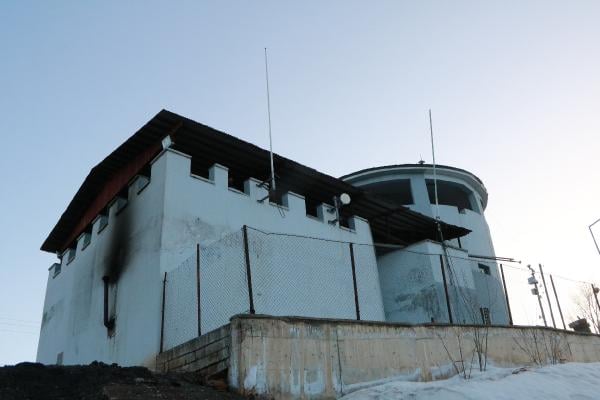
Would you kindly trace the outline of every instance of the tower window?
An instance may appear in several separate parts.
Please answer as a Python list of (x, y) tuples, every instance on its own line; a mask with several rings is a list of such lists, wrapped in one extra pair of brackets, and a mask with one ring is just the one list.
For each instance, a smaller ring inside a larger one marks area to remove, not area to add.
[[(459, 211), (468, 209), (469, 210), (474, 211), (475, 208), (471, 202), (471, 191), (464, 186), (460, 184), (452, 182), (440, 180), (437, 180), (437, 190), (438, 204), (458, 207)], [(436, 201), (435, 196), (435, 184), (433, 179), (427, 179), (426, 182), (430, 203), (434, 205)]]
[(490, 268), (488, 265), (482, 264), (478, 264), (478, 267), (481, 273), (488, 275), (491, 275)]
[(491, 321), (489, 308), (487, 307), (480, 307), (480, 311), (482, 319), (483, 324), (486, 325), (491, 325)]
[(410, 179), (394, 179), (396, 180), (377, 182), (365, 185), (363, 187), (366, 191), (393, 205), (397, 206), (414, 204), (411, 187)]

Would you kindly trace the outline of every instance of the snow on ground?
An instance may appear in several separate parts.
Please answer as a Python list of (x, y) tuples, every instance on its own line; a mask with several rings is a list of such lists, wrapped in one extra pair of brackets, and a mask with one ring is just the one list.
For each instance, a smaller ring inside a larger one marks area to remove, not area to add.
[(529, 367), (527, 369), (499, 368), (492, 367), (483, 373), (473, 372), (473, 376), (468, 380), (455, 376), (447, 380), (428, 382), (417, 382), (393, 381), (358, 391), (342, 397), (346, 400), (398, 400), (402, 399), (419, 400), (432, 399), (455, 400), (487, 399), (498, 400), (513, 400), (517, 399), (536, 400), (562, 399), (583, 400), (593, 400), (600, 399), (600, 363), (568, 363), (539, 368)]

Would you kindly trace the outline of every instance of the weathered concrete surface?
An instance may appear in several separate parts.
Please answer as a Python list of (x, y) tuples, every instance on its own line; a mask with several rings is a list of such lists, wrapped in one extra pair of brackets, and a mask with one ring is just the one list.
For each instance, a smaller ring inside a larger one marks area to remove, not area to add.
[(175, 347), (158, 355), (156, 359), (156, 369), (160, 372), (197, 372), (201, 376), (207, 378), (227, 370), (230, 353), (231, 344), (230, 325), (226, 325), (201, 336)]
[[(438, 379), (454, 374), (452, 363), (460, 360), (461, 350), (466, 363), (474, 356), (474, 336), (477, 332), (485, 337), (483, 328), (423, 325), (415, 326), (376, 322), (240, 315), (231, 319), (231, 354), (229, 370), (229, 386), (244, 394), (254, 394), (281, 399), (304, 398), (334, 398), (360, 388), (367, 382), (400, 376), (412, 380), (427, 380)], [(487, 329), (488, 352), (489, 362), (501, 366), (531, 365), (537, 362), (562, 362), (566, 361), (587, 362), (600, 361), (600, 336), (575, 333), (537, 327), (516, 328), (492, 326)]]

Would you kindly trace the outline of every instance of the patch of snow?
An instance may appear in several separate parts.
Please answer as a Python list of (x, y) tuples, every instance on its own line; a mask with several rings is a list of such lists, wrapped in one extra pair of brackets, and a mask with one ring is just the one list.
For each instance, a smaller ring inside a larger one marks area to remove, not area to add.
[(600, 398), (600, 363), (568, 363), (538, 368), (531, 367), (525, 368), (505, 368), (491, 367), (485, 372), (473, 371), (472, 379), (466, 380), (459, 376), (455, 376), (447, 380), (428, 382), (416, 382), (394, 381), (355, 392), (341, 398), (347, 400), (400, 400), (404, 399), (419, 400), (433, 399), (456, 400), (473, 400), (477, 399), (506, 400), (524, 399), (529, 400), (547, 400), (556, 399), (591, 400)]

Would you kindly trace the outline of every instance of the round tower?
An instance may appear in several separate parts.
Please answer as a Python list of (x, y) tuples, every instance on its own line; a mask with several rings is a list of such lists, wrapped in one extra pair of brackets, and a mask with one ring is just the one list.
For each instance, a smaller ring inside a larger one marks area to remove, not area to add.
[[(436, 165), (435, 179), (432, 165), (421, 163), (376, 167), (355, 172), (340, 178), (395, 206), (405, 206), (415, 211), (433, 218), (437, 216), (444, 222), (469, 229), (470, 233), (460, 238), (445, 242), (447, 246), (427, 240), (392, 251), (387, 247), (377, 253), (378, 270), (387, 321), (407, 323), (439, 322), (489, 324), (507, 324), (509, 320), (498, 267), (493, 258), (495, 254), (490, 232), (484, 214), (488, 198), (488, 193), (482, 181), (472, 173), (455, 167)], [(435, 181), (437, 184), (437, 207)]]
[[(469, 229), (471, 233), (461, 238), (453, 240), (451, 244), (466, 250), (471, 255), (490, 257), (495, 256), (492, 240), (484, 214), (488, 199), (488, 193), (482, 181), (472, 173), (462, 169), (436, 164), (437, 191), (439, 207), (439, 216), (442, 221)], [(413, 210), (434, 218), (436, 214), (435, 194), (433, 166), (429, 164), (404, 164), (400, 165), (385, 166), (366, 169), (343, 176), (342, 179), (379, 197), (393, 205), (403, 205)]]

